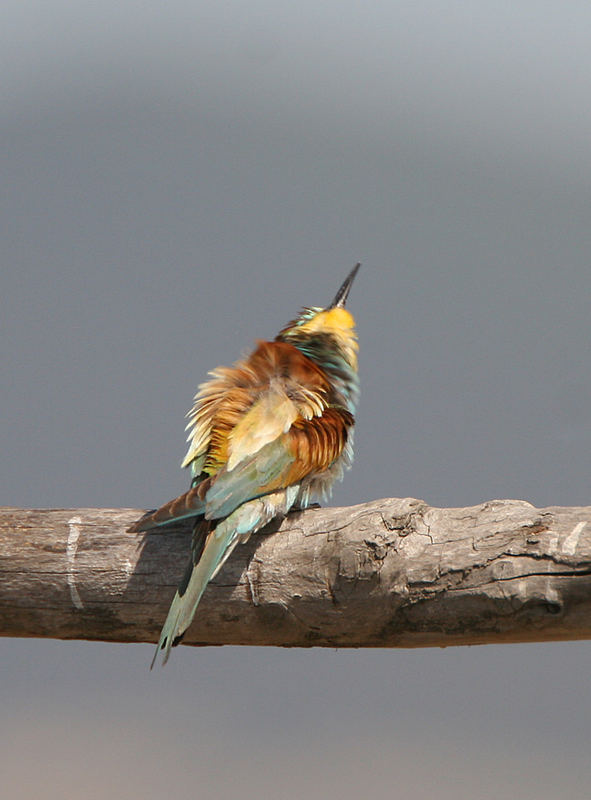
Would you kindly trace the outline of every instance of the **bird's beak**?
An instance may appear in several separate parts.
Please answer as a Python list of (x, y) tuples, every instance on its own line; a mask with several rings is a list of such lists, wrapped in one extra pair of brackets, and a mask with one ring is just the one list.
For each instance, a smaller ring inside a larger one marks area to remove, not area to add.
[(329, 308), (344, 307), (351, 287), (357, 273), (361, 265), (360, 263), (357, 263), (351, 271), (341, 286)]

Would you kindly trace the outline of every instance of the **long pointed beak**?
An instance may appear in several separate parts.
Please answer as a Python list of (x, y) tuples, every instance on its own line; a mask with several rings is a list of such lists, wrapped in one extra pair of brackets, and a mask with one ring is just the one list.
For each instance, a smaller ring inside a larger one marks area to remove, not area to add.
[(341, 286), (329, 308), (340, 307), (344, 307), (352, 284), (361, 265), (360, 263), (357, 263), (351, 271)]

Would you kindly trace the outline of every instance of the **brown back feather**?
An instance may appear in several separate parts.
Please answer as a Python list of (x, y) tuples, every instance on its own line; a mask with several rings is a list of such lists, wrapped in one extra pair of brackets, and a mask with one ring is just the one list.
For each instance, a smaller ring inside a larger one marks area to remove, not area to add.
[(252, 354), (245, 360), (230, 368), (219, 368), (214, 371), (214, 378), (203, 387), (208, 394), (200, 402), (202, 410), (209, 418), (211, 429), (203, 470), (210, 475), (215, 475), (228, 460), (229, 435), (245, 413), (249, 410), (274, 379), (281, 380), (289, 397), (297, 404), (305, 406), (309, 400), (307, 396), (310, 392), (324, 397), (331, 389), (328, 380), (322, 369), (289, 343), (260, 341)]

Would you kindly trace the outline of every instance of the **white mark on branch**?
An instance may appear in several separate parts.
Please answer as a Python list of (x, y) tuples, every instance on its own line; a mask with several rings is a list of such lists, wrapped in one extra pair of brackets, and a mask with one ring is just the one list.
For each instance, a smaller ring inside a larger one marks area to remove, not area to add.
[(580, 536), (587, 523), (586, 521), (582, 521), (577, 523), (571, 532), (564, 541), (561, 549), (563, 554), (571, 555), (575, 555)]
[(253, 580), (250, 571), (250, 564), (249, 564), (246, 571), (246, 575), (247, 581), (249, 588), (252, 602), (255, 607), (260, 605), (260, 600), (256, 584)]
[(67, 582), (69, 587), (72, 602), (76, 608), (82, 609), (83, 605), (75, 584), (75, 561), (80, 533), (79, 525), (83, 522), (79, 516), (75, 516), (68, 520), (69, 532), (66, 551), (67, 555), (68, 565)]

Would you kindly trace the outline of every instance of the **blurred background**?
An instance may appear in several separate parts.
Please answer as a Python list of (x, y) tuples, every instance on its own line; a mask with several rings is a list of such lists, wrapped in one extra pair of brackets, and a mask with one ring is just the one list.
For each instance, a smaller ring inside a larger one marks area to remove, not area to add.
[[(270, 338), (304, 305), (326, 305), (355, 261), (364, 262), (348, 304), (358, 319), (362, 386), (354, 469), (334, 494), (335, 504), (346, 505), (386, 496), (416, 496), (433, 505), (464, 506), (495, 498), (523, 498), (538, 506), (590, 504), (591, 455), (590, 291), (591, 215), (591, 5), (580, 2), (307, 2), (145, 2), (4, 0), (0, 14), (1, 225), (2, 504), (29, 507), (154, 507), (183, 491), (184, 415), (208, 369), (235, 360), (258, 338)], [(411, 651), (290, 651), (248, 648), (176, 649), (166, 669), (148, 672), (153, 646), (1, 639), (0, 771), (5, 797), (76, 798), (194, 796), (291, 799), (438, 794), (438, 798), (588, 798), (591, 775), (591, 646), (580, 643)]]

